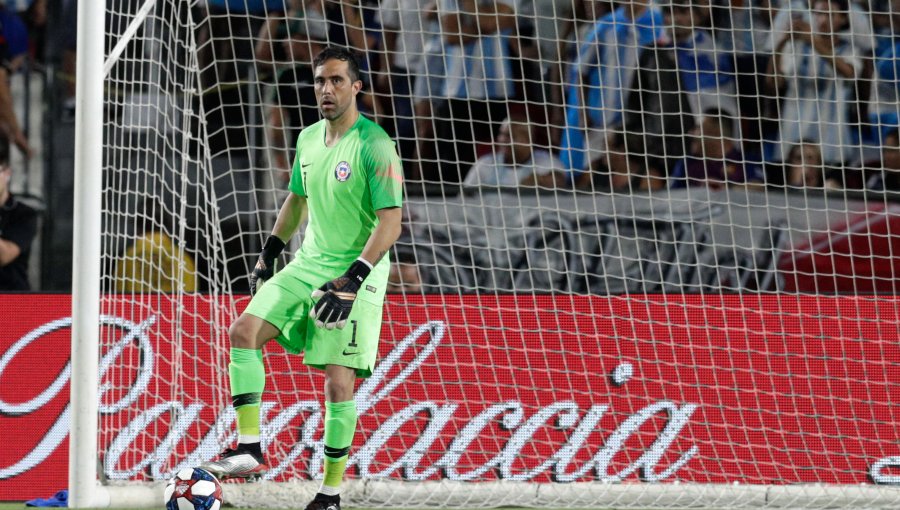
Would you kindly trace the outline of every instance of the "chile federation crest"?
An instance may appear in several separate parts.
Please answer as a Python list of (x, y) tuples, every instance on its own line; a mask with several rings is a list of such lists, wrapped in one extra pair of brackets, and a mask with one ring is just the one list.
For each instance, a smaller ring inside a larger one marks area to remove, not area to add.
[(348, 162), (342, 161), (336, 166), (335, 171), (335, 178), (340, 182), (345, 182), (350, 178), (351, 174), (351, 168)]

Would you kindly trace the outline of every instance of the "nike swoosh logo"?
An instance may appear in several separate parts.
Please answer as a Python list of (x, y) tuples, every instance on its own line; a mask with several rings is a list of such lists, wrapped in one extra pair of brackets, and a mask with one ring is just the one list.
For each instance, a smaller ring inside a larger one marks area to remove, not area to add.
[(312, 164), (310, 163), (301, 163), (301, 167), (305, 168), (306, 167), (310, 166)]
[(359, 354), (359, 352), (348, 352), (347, 350), (343, 350), (342, 353), (345, 356), (350, 356)]

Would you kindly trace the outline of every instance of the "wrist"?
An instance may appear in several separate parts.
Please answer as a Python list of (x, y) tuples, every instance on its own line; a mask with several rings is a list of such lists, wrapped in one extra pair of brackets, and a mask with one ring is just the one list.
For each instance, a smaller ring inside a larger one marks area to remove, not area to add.
[(286, 245), (281, 239), (274, 235), (270, 235), (264, 245), (260, 256), (264, 259), (273, 259), (280, 255)]
[(346, 274), (351, 280), (360, 285), (370, 273), (373, 267), (366, 261), (360, 258), (353, 262), (346, 272)]

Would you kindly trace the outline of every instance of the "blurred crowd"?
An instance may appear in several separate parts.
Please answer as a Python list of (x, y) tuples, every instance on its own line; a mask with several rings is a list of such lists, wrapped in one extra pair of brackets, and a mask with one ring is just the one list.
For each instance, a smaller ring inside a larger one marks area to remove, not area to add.
[(595, 0), (293, 0), (243, 1), (207, 0), (210, 24), (200, 40), (209, 40), (204, 80), (206, 86), (234, 78), (241, 68), (226, 65), (231, 37), (248, 18), (262, 20), (250, 29), (255, 73), (273, 85), (267, 104), (267, 140), (275, 167), (287, 171), (295, 133), (318, 118), (312, 88), (311, 56), (328, 44), (349, 45), (360, 54), (366, 75), (363, 108), (397, 139), (408, 177), (434, 183), (460, 183), (464, 186), (528, 186), (633, 191), (689, 186), (747, 186), (897, 190), (898, 67), (896, 29), (900, 29), (900, 1), (778, 0), (629, 0), (616, 2)]
[[(286, 181), (298, 132), (319, 119), (313, 88), (312, 56), (329, 44), (351, 47), (360, 57), (365, 80), (360, 107), (397, 140), (408, 183), (433, 183), (440, 194), (486, 187), (521, 187), (633, 193), (695, 186), (795, 190), (900, 191), (900, 140), (898, 115), (900, 0), (195, 0), (158, 3), (128, 48), (131, 62), (160, 68), (142, 75), (157, 77), (167, 92), (199, 89), (210, 154), (229, 156), (246, 147), (265, 154), (264, 166)], [(21, 158), (33, 157), (36, 138), (17, 118), (9, 78), (48, 53), (41, 45), (52, 45), (60, 56), (64, 112), (74, 113), (75, 30), (44, 34), (49, 11), (74, 20), (78, 0), (0, 0), (0, 132)], [(126, 31), (146, 2), (124, 0), (107, 14), (108, 45)], [(131, 85), (138, 67), (118, 65), (110, 76)], [(200, 69), (188, 84), (184, 69)], [(166, 29), (185, 46), (171, 45)], [(30, 246), (22, 241), (18, 250), (26, 257)], [(134, 99), (156, 105), (150, 94)], [(22, 170), (11, 164), (11, 176)]]
[[(296, 133), (319, 118), (312, 89), (311, 57), (328, 44), (350, 46), (360, 55), (365, 79), (362, 109), (396, 137), (409, 179), (442, 184), (557, 187), (633, 191), (684, 186), (788, 186), (897, 190), (898, 64), (900, 0), (216, 0), (190, 2), (201, 85), (205, 91), (260, 79), (265, 85), (265, 141), (271, 165), (287, 173)], [(30, 36), (45, 26), (48, 0), (0, 0), (0, 123), (7, 138), (27, 156), (33, 151), (13, 112), (7, 83), (27, 53), (46, 38)], [(247, 123), (245, 116), (222, 109), (222, 126)], [(59, 42), (67, 48), (68, 74), (73, 74), (75, 41), (71, 36)], [(60, 0), (62, 13), (74, 13), (77, 0)], [(68, 102), (74, 109), (74, 88)]]
[(43, 40), (42, 33), (47, 20), (46, 0), (1, 0), (0, 5), (0, 290), (29, 290), (28, 260), (32, 252), (32, 246), (38, 230), (38, 212), (11, 190), (14, 173), (22, 169), (14, 170), (11, 164), (10, 149), (15, 146), (25, 160), (34, 157), (35, 150), (33, 142), (16, 112), (17, 99), (13, 92), (12, 77), (28, 67), (36, 54), (40, 53)]

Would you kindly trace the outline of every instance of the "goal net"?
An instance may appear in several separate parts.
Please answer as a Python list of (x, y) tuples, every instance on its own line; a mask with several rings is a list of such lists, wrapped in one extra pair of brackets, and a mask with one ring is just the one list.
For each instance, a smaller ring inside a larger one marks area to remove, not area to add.
[[(900, 505), (900, 304), (899, 300), (900, 150), (897, 136), (896, 1), (744, 2), (519, 0), (137, 0), (107, 2), (104, 136), (99, 452), (101, 479), (119, 503), (158, 506), (158, 485), (178, 470), (213, 457), (237, 438), (227, 379), (228, 327), (249, 302), (248, 275), (285, 197), (297, 132), (318, 120), (311, 58), (328, 43), (353, 47), (361, 58), (364, 86), (357, 103), (396, 140), (405, 172), (404, 231), (395, 248), (377, 371), (358, 386), (359, 427), (350, 458), (345, 505), (369, 507), (863, 507)], [(323, 377), (272, 342), (264, 348), (267, 379), (263, 408), (263, 446), (271, 468), (262, 483), (225, 483), (226, 500), (238, 506), (297, 506), (316, 491), (322, 467)]]

